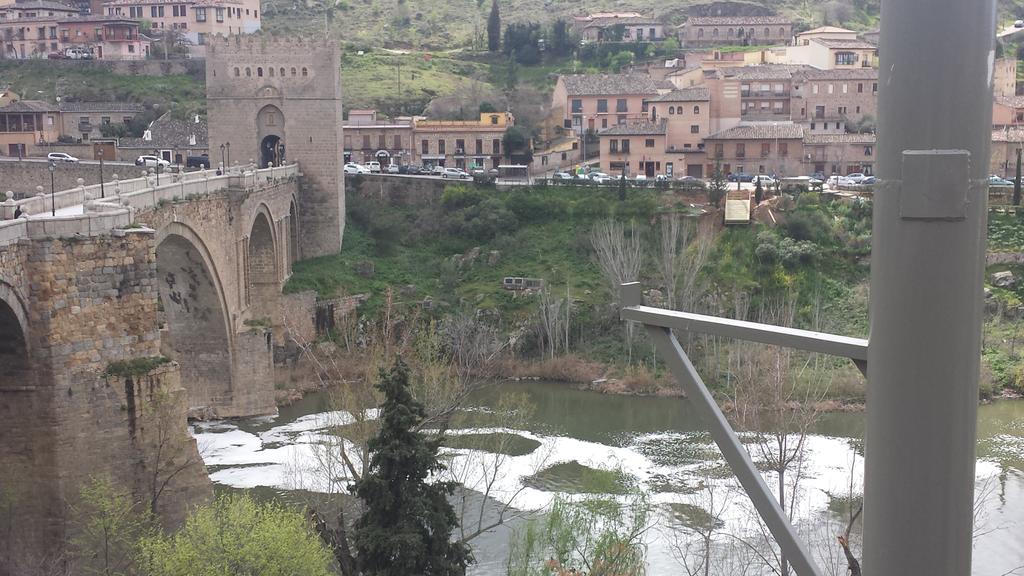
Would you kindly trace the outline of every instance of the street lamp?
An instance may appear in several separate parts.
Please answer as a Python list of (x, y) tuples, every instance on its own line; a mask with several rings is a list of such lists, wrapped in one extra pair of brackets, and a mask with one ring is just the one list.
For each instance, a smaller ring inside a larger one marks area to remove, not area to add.
[(50, 173), (51, 185), (51, 212), (52, 216), (55, 216), (55, 195), (54, 174), (56, 165), (54, 161), (50, 161), (48, 167)]
[(222, 156), (221, 161), (221, 165), (223, 166), (227, 166), (225, 158), (225, 144), (222, 143), (220, 146), (221, 156)]
[(103, 149), (101, 145), (97, 152), (98, 157), (99, 161), (99, 168), (100, 172), (99, 175), (101, 190), (101, 198), (105, 198), (104, 180), (103, 171)]
[(156, 185), (158, 188), (160, 184), (159, 179), (160, 174), (162, 170), (163, 165), (158, 161), (155, 168), (156, 178)]
[(227, 158), (227, 166), (230, 166), (230, 142), (226, 142)]

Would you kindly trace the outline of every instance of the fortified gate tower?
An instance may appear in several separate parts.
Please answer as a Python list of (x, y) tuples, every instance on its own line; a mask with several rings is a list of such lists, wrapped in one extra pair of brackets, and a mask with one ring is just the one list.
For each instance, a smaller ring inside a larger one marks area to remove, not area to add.
[(206, 84), (211, 165), (224, 161), (231, 165), (255, 161), (261, 166), (297, 161), (301, 171), (299, 207), (299, 259), (336, 253), (340, 250), (345, 222), (345, 204), (342, 145), (342, 110), (339, 48), (333, 41), (306, 41), (301, 39), (274, 37), (263, 33), (210, 38), (207, 50)]

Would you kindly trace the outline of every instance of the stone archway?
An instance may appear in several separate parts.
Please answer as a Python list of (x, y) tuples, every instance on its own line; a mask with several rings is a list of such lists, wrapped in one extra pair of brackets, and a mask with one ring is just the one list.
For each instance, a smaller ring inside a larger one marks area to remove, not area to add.
[(4, 438), (0, 445), (0, 497), (4, 503), (0, 525), (0, 572), (6, 566), (16, 574), (22, 563), (40, 561), (50, 551), (43, 544), (60, 540), (61, 528), (56, 520), (61, 517), (60, 502), (57, 496), (52, 404), (52, 388), (38, 385), (46, 380), (39, 377), (40, 366), (35, 363), (26, 311), (21, 300), (10, 285), (0, 282), (0, 438)]
[(248, 243), (246, 274), (246, 291), (247, 301), (250, 307), (250, 320), (273, 319), (280, 287), (277, 252), (273, 225), (269, 212), (264, 205), (257, 213), (251, 227)]
[(233, 399), (232, 340), (224, 293), (208, 252), (200, 238), (189, 228), (179, 223), (171, 223), (162, 230), (156, 251), (157, 278), (161, 304), (166, 324), (161, 336), (162, 352), (179, 363), (182, 383), (188, 393), (189, 408), (229, 406)]
[(276, 105), (266, 105), (259, 110), (256, 120), (259, 145), (260, 167), (265, 169), (272, 161), (275, 165), (279, 165), (284, 161), (285, 149), (285, 122), (284, 115)]

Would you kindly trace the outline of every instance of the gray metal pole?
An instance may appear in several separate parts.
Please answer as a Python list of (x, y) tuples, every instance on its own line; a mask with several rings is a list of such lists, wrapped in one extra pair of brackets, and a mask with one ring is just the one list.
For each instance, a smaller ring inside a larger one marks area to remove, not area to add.
[(976, 423), (989, 155), (996, 0), (901, 0), (882, 3), (880, 51), (878, 138), (880, 188), (874, 206), (866, 443), (863, 573), (873, 576), (969, 576), (971, 563)]

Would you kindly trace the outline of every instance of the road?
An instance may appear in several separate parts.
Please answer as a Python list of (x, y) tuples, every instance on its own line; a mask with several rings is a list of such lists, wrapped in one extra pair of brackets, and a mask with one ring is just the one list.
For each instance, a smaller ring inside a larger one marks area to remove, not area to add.
[(997, 32), (997, 37), (1002, 39), (1015, 34), (1022, 32), (1024, 32), (1024, 28), (1018, 28), (1014, 26), (1012, 22)]
[[(49, 162), (45, 157), (28, 157), (21, 159), (15, 157), (5, 156), (0, 156), (0, 161), (7, 162), (29, 162), (45, 164)], [(113, 166), (124, 166), (135, 167), (134, 163), (117, 161), (104, 161), (103, 164)], [(98, 165), (101, 163), (96, 160), (80, 160), (77, 164), (92, 165)]]

